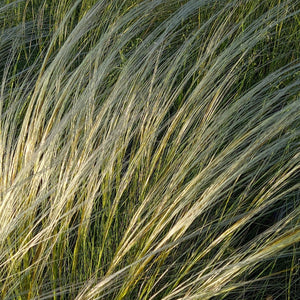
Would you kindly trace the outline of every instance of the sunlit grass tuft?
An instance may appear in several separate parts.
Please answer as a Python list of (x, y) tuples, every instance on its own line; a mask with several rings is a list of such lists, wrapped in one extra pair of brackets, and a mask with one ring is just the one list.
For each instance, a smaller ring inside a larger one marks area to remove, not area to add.
[(103, 1), (29, 0), (25, 1), (0, 1), (0, 283), (1, 299), (269, 299), (296, 299), (299, 294), (300, 196), (300, 103), (299, 99), (300, 73), (300, 33), (299, 28), (300, 4), (299, 0), (241, 0), (229, 1), (185, 0)]

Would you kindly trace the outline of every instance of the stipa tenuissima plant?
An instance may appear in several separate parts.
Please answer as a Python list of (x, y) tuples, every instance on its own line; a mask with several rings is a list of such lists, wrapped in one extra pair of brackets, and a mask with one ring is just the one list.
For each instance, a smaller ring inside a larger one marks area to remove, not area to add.
[(300, 292), (299, 272), (300, 212), (300, 104), (299, 100), (300, 8), (298, 0), (176, 0), (101, 0), (68, 1), (64, 0), (0, 1), (0, 285), (1, 299), (297, 299)]

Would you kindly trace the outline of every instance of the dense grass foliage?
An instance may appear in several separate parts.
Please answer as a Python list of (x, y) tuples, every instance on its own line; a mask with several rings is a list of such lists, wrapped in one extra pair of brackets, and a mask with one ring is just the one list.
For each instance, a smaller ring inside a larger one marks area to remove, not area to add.
[(0, 0), (0, 299), (164, 299), (298, 299), (300, 292), (299, 272), (300, 216), (300, 2), (296, 0), (70, 0)]

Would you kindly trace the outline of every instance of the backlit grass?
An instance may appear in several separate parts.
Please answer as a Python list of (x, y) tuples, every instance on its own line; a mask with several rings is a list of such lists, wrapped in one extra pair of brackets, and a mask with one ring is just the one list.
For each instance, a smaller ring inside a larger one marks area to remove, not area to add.
[(150, 0), (77, 0), (44, 0), (0, 1), (0, 295), (0, 299), (164, 299), (250, 299), (296, 299), (300, 292), (299, 272), (300, 218), (300, 60), (300, 2), (296, 0)]

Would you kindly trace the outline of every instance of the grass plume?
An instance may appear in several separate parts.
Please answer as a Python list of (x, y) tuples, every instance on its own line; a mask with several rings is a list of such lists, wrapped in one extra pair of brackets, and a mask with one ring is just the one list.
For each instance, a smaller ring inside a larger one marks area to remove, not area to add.
[(0, 299), (185, 299), (295, 299), (300, 292), (299, 272), (300, 218), (300, 104), (299, 98), (300, 75), (300, 2), (296, 0), (125, 0), (25, 0), (0, 0)]

